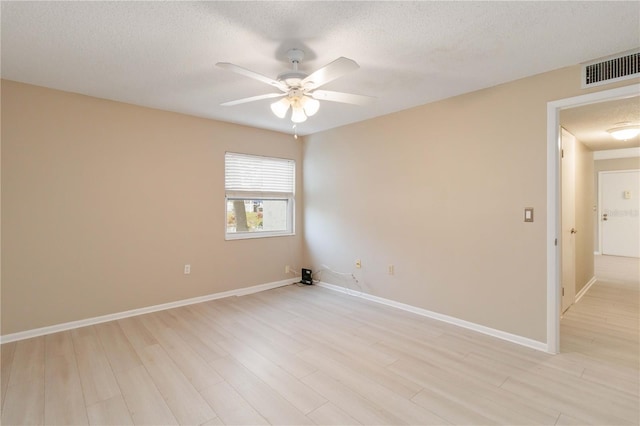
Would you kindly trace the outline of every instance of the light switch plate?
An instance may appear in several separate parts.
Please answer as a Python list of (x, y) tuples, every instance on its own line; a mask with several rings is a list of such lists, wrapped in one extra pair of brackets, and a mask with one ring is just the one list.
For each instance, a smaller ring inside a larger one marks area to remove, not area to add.
[(528, 207), (524, 209), (524, 222), (533, 222), (534, 220), (534, 210), (532, 207)]

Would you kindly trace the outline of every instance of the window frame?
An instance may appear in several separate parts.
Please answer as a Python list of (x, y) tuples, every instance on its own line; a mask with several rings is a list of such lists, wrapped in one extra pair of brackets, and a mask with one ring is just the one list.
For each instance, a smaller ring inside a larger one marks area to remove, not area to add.
[[(235, 240), (289, 236), (295, 235), (295, 192), (296, 170), (296, 164), (295, 160), (286, 158), (273, 157), (227, 151), (225, 154), (225, 191), (224, 214), (225, 240), (230, 241)], [(272, 192), (260, 191), (227, 189), (227, 154), (241, 156), (268, 159), (272, 159), (278, 161), (286, 161), (292, 163), (292, 185), (291, 192)], [(286, 201), (286, 229), (273, 231), (244, 231), (228, 232), (227, 223), (229, 202), (236, 200), (281, 200)]]

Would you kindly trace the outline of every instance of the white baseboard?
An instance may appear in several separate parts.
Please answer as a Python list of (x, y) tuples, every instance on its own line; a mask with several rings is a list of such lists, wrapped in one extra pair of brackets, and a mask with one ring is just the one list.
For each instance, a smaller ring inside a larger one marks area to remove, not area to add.
[(595, 276), (591, 278), (591, 279), (576, 295), (574, 304), (575, 303), (577, 303), (584, 295), (596, 281), (596, 277)]
[(358, 297), (420, 315), (461, 327), (527, 347), (544, 352), (548, 352), (548, 345), (545, 343), (491, 328), (450, 316), (387, 299), (361, 292), (352, 290), (339, 286), (323, 282), (317, 282), (316, 285), (329, 289)]
[(288, 285), (298, 281), (297, 277), (280, 281), (262, 284), (254, 286), (212, 294), (156, 305), (95, 317), (24, 331), (0, 336), (0, 343), (6, 343), (40, 336), (101, 323), (144, 314), (208, 301), (223, 298), (234, 296), (242, 296), (279, 287)]

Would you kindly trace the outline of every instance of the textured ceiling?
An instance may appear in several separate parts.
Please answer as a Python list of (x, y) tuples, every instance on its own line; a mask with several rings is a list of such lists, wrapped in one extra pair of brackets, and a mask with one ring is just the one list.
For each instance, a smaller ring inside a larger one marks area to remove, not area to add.
[(560, 124), (593, 151), (640, 147), (640, 135), (626, 141), (620, 141), (613, 139), (607, 130), (616, 127), (617, 123), (626, 122), (640, 125), (640, 96), (606, 102), (596, 103), (564, 110), (560, 112)]
[(268, 85), (215, 67), (216, 62), (230, 62), (271, 77), (288, 68), (286, 50), (296, 47), (307, 52), (300, 69), (311, 72), (342, 56), (354, 59), (362, 68), (326, 85), (323, 89), (377, 96), (377, 102), (365, 107), (323, 101), (319, 113), (297, 127), (300, 134), (308, 134), (367, 119), (569, 65), (636, 48), (640, 43), (640, 2), (219, 2), (1, 2), (2, 30), (1, 72), (3, 78), (124, 102), (290, 133), (293, 125), (289, 120), (276, 118), (269, 110), (270, 99), (231, 107), (220, 107), (221, 102), (273, 92)]

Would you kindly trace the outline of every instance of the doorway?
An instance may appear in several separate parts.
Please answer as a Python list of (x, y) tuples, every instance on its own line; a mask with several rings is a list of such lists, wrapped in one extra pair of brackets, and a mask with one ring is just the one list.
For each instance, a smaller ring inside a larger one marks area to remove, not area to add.
[(561, 191), (560, 173), (561, 145), (560, 111), (564, 109), (637, 96), (640, 91), (640, 84), (627, 86), (550, 102), (547, 105), (547, 229), (547, 352), (557, 354), (560, 348), (560, 314), (562, 307), (562, 279), (561, 275), (562, 267), (561, 250), (562, 232), (561, 199), (560, 195)]

